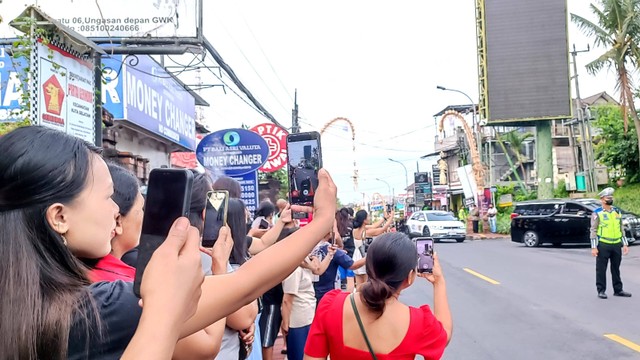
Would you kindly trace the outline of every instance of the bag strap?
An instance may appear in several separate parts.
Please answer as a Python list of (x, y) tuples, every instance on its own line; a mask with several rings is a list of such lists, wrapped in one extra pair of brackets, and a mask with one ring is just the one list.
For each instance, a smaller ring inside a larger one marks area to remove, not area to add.
[(370, 342), (367, 336), (360, 316), (355, 302), (354, 293), (350, 293), (350, 301), (358, 323), (362, 334), (369, 350), (373, 360), (377, 360), (377, 356), (376, 356), (374, 351), (373, 350)]

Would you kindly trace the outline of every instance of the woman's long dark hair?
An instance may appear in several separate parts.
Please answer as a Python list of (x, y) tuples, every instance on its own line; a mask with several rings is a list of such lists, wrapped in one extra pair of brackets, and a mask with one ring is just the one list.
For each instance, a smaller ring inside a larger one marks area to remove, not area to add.
[(226, 176), (222, 176), (216, 180), (213, 184), (213, 190), (224, 190), (228, 191), (230, 198), (236, 199), (240, 199), (241, 195), (241, 187), (240, 183), (236, 180), (232, 178)]
[(269, 201), (265, 201), (261, 202), (255, 214), (255, 217), (263, 217), (267, 218), (274, 215), (276, 210), (275, 205)]
[(415, 246), (411, 239), (406, 235), (398, 232), (386, 233), (375, 238), (368, 249), (366, 260), (366, 270), (368, 277), (367, 282), (362, 285), (360, 292), (361, 298), (368, 308), (380, 315), (384, 312), (386, 300), (392, 297), (399, 289), (402, 284), (408, 277), (410, 272), (416, 269), (418, 257), (417, 251)]
[(189, 218), (191, 225), (197, 228), (202, 235), (204, 224), (203, 211), (205, 210), (207, 202), (207, 193), (212, 190), (212, 186), (208, 176), (193, 170), (192, 171), (194, 175), (192, 189), (191, 200), (189, 212)]
[(353, 229), (361, 228), (365, 223), (366, 219), (368, 218), (368, 214), (367, 211), (363, 210), (359, 210), (355, 215), (353, 221)]
[(228, 204), (227, 219), (227, 223), (230, 229), (234, 243), (230, 258), (230, 263), (240, 265), (244, 264), (246, 262), (248, 255), (247, 232), (247, 227), (245, 207), (244, 203), (240, 200), (231, 197)]
[(91, 308), (87, 286), (90, 282), (86, 276), (84, 267), (65, 246), (62, 237), (50, 227), (45, 215), (49, 206), (55, 203), (68, 204), (75, 200), (87, 185), (93, 156), (99, 153), (98, 148), (81, 140), (58, 131), (41, 127), (22, 127), (0, 138), (0, 222), (2, 229), (0, 236), (0, 337), (0, 359), (66, 359), (69, 336), (73, 318), (87, 319), (96, 317)]
[(352, 223), (349, 212), (347, 208), (341, 208), (336, 214), (336, 219), (338, 231), (340, 236), (343, 237), (349, 236), (352, 229)]
[(119, 214), (122, 216), (127, 216), (134, 204), (140, 192), (139, 188), (140, 182), (132, 172), (115, 163), (108, 163), (108, 168), (111, 175), (114, 186), (114, 193), (112, 197), (113, 201), (119, 206)]

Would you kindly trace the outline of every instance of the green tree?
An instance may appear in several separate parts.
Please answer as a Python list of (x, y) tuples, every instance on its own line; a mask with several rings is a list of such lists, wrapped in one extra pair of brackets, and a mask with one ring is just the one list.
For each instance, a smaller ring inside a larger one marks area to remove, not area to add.
[[(590, 8), (597, 20), (597, 24), (575, 14), (571, 14), (572, 21), (588, 36), (593, 38), (594, 45), (607, 49), (599, 57), (586, 65), (587, 71), (591, 74), (596, 74), (605, 69), (614, 69), (617, 79), (617, 89), (620, 93), (621, 101), (622, 117), (625, 134), (628, 128), (628, 115), (631, 114), (636, 127), (636, 137), (640, 137), (640, 121), (634, 105), (633, 86), (630, 72), (637, 67), (640, 60), (640, 48), (638, 44), (640, 37), (640, 0), (598, 0), (600, 7), (590, 3)], [(637, 157), (640, 152), (635, 152)]]
[(280, 191), (278, 197), (284, 199), (288, 199), (289, 186), (288, 175), (286, 168), (284, 168), (270, 173), (258, 172), (259, 179), (260, 181), (267, 180), (277, 180), (280, 184)]
[[(533, 137), (533, 133), (522, 133), (516, 130), (513, 130), (500, 135), (501, 140), (509, 145), (510, 150), (512, 151), (516, 160), (516, 163), (519, 163), (523, 176), (526, 180), (526, 172), (524, 166), (524, 162), (526, 159), (521, 152), (522, 147), (525, 141)], [(509, 154), (504, 154), (507, 156)]]
[[(595, 127), (600, 130), (600, 134), (594, 136), (595, 149), (595, 155), (599, 162), (611, 168), (620, 168), (627, 178), (627, 182), (640, 182), (640, 168), (638, 148), (638, 137), (632, 134), (625, 132), (622, 119), (623, 115), (621, 109), (617, 106), (609, 105), (594, 107), (596, 116)], [(629, 125), (635, 127), (634, 122)]]

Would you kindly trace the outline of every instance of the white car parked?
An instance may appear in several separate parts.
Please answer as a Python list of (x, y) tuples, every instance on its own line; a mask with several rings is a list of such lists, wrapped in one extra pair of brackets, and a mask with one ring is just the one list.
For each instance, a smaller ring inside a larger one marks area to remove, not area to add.
[(410, 237), (430, 237), (437, 241), (441, 239), (454, 239), (458, 242), (463, 242), (466, 237), (466, 228), (465, 224), (454, 217), (451, 213), (443, 211), (418, 211), (411, 216), (407, 222), (407, 227)]

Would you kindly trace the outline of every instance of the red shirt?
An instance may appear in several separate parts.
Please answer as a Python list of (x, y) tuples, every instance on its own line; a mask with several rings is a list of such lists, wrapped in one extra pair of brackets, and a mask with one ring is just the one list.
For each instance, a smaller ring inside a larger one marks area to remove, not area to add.
[(110, 282), (120, 280), (127, 282), (132, 282), (134, 281), (136, 269), (126, 264), (119, 259), (110, 254), (109, 254), (98, 261), (89, 274), (90, 281), (96, 282), (105, 281)]
[[(320, 302), (307, 339), (305, 354), (312, 357), (324, 358), (330, 355), (331, 359), (370, 360), (372, 356), (369, 352), (345, 346), (343, 340), (343, 315), (344, 303), (347, 299), (349, 293), (333, 290), (326, 294)], [(415, 355), (422, 355), (425, 360), (436, 360), (441, 358), (447, 343), (447, 335), (441, 323), (434, 316), (427, 304), (419, 308), (410, 307), (410, 324), (406, 335), (398, 347), (387, 354), (375, 354), (379, 360), (402, 359), (411, 360), (415, 359)]]

